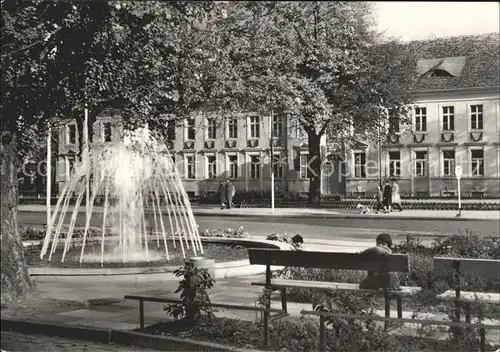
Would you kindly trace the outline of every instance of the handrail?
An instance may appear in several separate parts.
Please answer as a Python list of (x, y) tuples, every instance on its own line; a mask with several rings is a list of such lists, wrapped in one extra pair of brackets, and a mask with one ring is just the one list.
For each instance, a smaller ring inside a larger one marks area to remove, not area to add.
[[(224, 308), (240, 310), (247, 311), (253, 311), (273, 313), (283, 313), (282, 309), (271, 308), (255, 307), (250, 306), (236, 305), (217, 303), (211, 303), (206, 305), (216, 308)], [(163, 303), (184, 303), (181, 300), (164, 298), (129, 295), (125, 295), (123, 299), (127, 299), (143, 301)], [(193, 303), (193, 305), (202, 305), (202, 303)]]
[(479, 329), (480, 337), (480, 351), (484, 352), (486, 343), (486, 329), (496, 330), (500, 330), (500, 325), (492, 325), (445, 321), (411, 319), (405, 318), (396, 318), (367, 315), (351, 314), (322, 311), (313, 311), (301, 310), (301, 315), (310, 315), (319, 316), (320, 320), (320, 334), (319, 351), (325, 351), (326, 347), (326, 338), (325, 317), (332, 317), (350, 319), (359, 319), (380, 321), (391, 322), (401, 322), (414, 323), (428, 325), (441, 325), (474, 328)]
[(400, 322), (421, 324), (428, 325), (441, 325), (476, 328), (479, 329), (484, 328), (494, 330), (500, 330), (500, 325), (491, 325), (472, 323), (459, 322), (443, 321), (439, 321), (424, 319), (416, 319), (402, 318), (386, 317), (367, 315), (351, 314), (341, 313), (322, 311), (313, 311), (301, 310), (300, 314), (307, 315), (321, 316), (332, 317), (350, 319), (362, 319), (380, 321)]

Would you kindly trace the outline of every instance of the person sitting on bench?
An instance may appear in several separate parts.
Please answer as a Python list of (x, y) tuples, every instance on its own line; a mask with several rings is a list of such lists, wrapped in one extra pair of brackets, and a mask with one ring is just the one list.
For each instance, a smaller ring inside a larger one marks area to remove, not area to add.
[[(393, 273), (373, 271), (369, 270), (366, 278), (361, 281), (360, 285), (360, 289), (368, 289), (375, 290), (387, 288), (394, 290), (400, 290), (400, 285), (398, 277)], [(380, 260), (392, 254), (391, 246), (392, 248), (392, 240), (390, 234), (383, 233), (376, 237), (376, 246), (366, 250), (361, 253), (362, 255), (374, 260)]]

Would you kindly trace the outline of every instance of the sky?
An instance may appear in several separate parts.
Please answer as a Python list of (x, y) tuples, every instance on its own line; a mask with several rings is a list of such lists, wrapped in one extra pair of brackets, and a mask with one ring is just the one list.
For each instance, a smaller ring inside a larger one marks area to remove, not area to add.
[(426, 2), (414, 1), (402, 2), (397, 1), (393, 2), (376, 2), (378, 28), (386, 32), (386, 36), (400, 38), (404, 40), (417, 40), (449, 36), (499, 32), (500, 22), (500, 5), (496, 2)]

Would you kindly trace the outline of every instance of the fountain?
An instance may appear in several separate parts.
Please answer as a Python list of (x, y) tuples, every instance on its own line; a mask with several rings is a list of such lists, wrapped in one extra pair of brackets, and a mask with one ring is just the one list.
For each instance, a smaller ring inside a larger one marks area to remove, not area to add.
[[(204, 254), (202, 244), (186, 192), (166, 145), (153, 137), (147, 126), (133, 131), (125, 131), (123, 140), (99, 144), (95, 143), (90, 150), (86, 148), (81, 161), (76, 164), (58, 200), (47, 227), (47, 231), (40, 255), (41, 260), (48, 254), (49, 263), (57, 250), (62, 251), (61, 263), (65, 261), (68, 251), (81, 241), (81, 248), (77, 257), (71, 260), (79, 260), (80, 265), (84, 262), (100, 262), (101, 267), (107, 262), (153, 261), (162, 258), (170, 260), (168, 241), (177, 252), (179, 245), (184, 260), (189, 250), (195, 256)], [(89, 235), (94, 206), (96, 199), (103, 199), (102, 218), (99, 235)], [(88, 200), (86, 204), (85, 226), (82, 238), (73, 238), (77, 218), (84, 195)], [(65, 235), (62, 227), (71, 213)], [(85, 252), (90, 242), (93, 247), (93, 253)], [(69, 211), (71, 199), (75, 201), (73, 211)], [(154, 218), (148, 222), (147, 213)], [(149, 222), (155, 223), (149, 227)]]

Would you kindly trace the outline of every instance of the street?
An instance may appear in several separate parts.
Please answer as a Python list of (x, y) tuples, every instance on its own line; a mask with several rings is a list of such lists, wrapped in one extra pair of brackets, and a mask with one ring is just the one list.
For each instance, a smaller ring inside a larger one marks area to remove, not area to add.
[[(242, 226), (252, 236), (266, 236), (275, 232), (294, 234), (298, 233), (306, 238), (319, 239), (359, 239), (374, 238), (376, 234), (384, 231), (396, 235), (404, 236), (408, 234), (442, 234), (449, 235), (468, 230), (483, 236), (498, 236), (498, 222), (489, 220), (459, 221), (425, 220), (418, 219), (412, 220), (390, 219), (368, 219), (364, 218), (356, 219), (295, 217), (257, 217), (253, 218), (243, 217), (194, 216), (201, 230), (223, 228), (238, 228)], [(46, 225), (46, 213), (39, 213), (19, 212), (18, 217), (19, 223), (27, 226)], [(96, 213), (92, 215), (91, 226), (102, 226), (102, 214)], [(76, 226), (83, 226), (85, 222), (85, 213), (79, 213), (76, 222)], [(149, 226), (154, 226), (153, 216), (149, 214), (148, 218)], [(164, 221), (168, 224), (168, 217), (164, 216)], [(69, 223), (69, 214), (64, 223)]]

